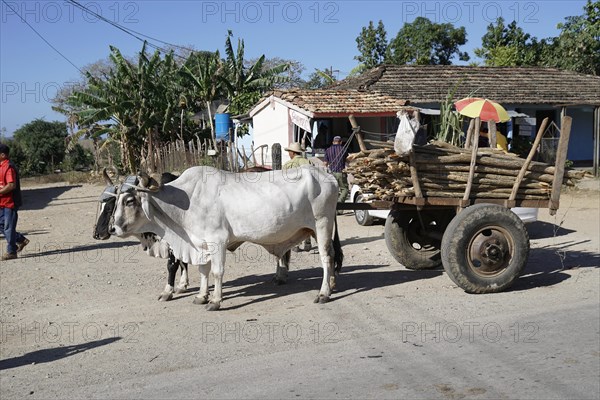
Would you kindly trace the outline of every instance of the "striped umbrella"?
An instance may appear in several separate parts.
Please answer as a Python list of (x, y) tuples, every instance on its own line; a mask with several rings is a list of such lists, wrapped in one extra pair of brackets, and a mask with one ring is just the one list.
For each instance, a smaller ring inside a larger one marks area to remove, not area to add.
[(492, 120), (498, 123), (508, 121), (510, 118), (506, 110), (499, 104), (491, 100), (480, 98), (465, 98), (454, 103), (457, 110), (460, 114), (473, 118), (479, 117), (482, 121), (490, 121)]

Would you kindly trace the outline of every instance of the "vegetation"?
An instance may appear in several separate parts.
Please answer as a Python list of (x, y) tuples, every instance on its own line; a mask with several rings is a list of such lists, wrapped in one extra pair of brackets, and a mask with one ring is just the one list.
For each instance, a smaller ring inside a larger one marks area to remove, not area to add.
[(424, 17), (418, 17), (411, 23), (405, 23), (395, 37), (388, 43), (386, 39), (387, 34), (383, 22), (380, 20), (376, 29), (371, 20), (368, 27), (363, 27), (360, 34), (356, 39), (359, 55), (355, 57), (361, 64), (361, 69), (367, 69), (385, 63), (397, 64), (440, 65), (447, 65), (452, 63), (452, 59), (456, 57), (462, 61), (468, 61), (470, 57), (466, 52), (461, 52), (458, 48), (467, 42), (465, 27), (456, 28), (450, 23), (441, 24), (435, 23)]
[[(560, 31), (559, 36), (539, 39), (527, 33), (514, 21), (506, 24), (502, 16), (487, 27), (487, 31), (482, 38), (482, 46), (473, 52), (487, 66), (546, 66), (575, 71), (581, 73), (600, 75), (600, 0), (588, 0), (581, 15), (568, 17), (557, 26)], [(362, 30), (356, 39), (359, 55), (354, 58), (361, 63), (353, 72), (358, 73), (364, 70), (384, 63), (399, 64), (439, 64), (444, 65), (451, 64), (453, 60), (468, 61), (471, 57), (458, 49), (467, 42), (465, 27), (456, 28), (451, 24), (440, 24), (434, 23), (423, 17), (418, 17), (411, 23), (406, 23), (392, 40), (386, 41), (387, 32), (381, 20), (376, 28), (371, 20)]]
[[(100, 73), (86, 72), (84, 83), (70, 94), (59, 98), (54, 109), (67, 115), (72, 132), (72, 143), (85, 136), (97, 143), (104, 134), (108, 137), (102, 146), (116, 144), (120, 150), (119, 159), (121, 168), (132, 173), (138, 170), (156, 145), (175, 140), (208, 137), (215, 141), (214, 129), (212, 125), (211, 104), (214, 100), (223, 99), (229, 101), (229, 112), (235, 115), (244, 113), (259, 100), (263, 93), (278, 83), (286, 81), (287, 64), (266, 67), (264, 55), (248, 66), (244, 60), (244, 40), (238, 40), (238, 47), (234, 49), (231, 40), (233, 33), (229, 32), (225, 42), (226, 59), (221, 59), (219, 52), (191, 52), (183, 63), (177, 63), (173, 51), (165, 55), (158, 51), (148, 55), (145, 44), (135, 60), (127, 60), (116, 47), (110, 47), (109, 68), (100, 67)], [(210, 130), (205, 130), (193, 121), (193, 116), (204, 109), (209, 112)]]
[(57, 170), (70, 171), (89, 168), (93, 163), (93, 157), (91, 151), (85, 149), (78, 143), (74, 145), (67, 151), (66, 141), (67, 137), (67, 128), (64, 122), (48, 122), (41, 119), (36, 119), (18, 129), (11, 140), (7, 141), (11, 151), (11, 158), (18, 166), (22, 176), (30, 176), (51, 173)]

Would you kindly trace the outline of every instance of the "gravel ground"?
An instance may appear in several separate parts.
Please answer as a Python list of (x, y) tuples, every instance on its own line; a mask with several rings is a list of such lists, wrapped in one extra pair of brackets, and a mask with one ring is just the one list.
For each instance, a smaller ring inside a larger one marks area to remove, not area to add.
[(191, 292), (177, 296), (169, 303), (155, 301), (166, 283), (166, 261), (147, 257), (134, 240), (113, 239), (99, 243), (91, 238), (101, 187), (92, 185), (42, 185), (26, 188), (28, 207), (20, 213), (19, 229), (32, 241), (18, 260), (0, 264), (0, 398), (451, 398), (600, 398), (600, 323), (599, 272), (600, 202), (598, 180), (587, 180), (561, 196), (561, 207), (555, 217), (540, 209), (539, 221), (528, 226), (531, 242), (530, 260), (524, 275), (506, 292), (489, 295), (469, 295), (457, 288), (442, 270), (411, 271), (396, 263), (386, 249), (382, 225), (359, 227), (349, 211), (338, 220), (346, 260), (333, 301), (325, 305), (312, 304), (321, 282), (317, 253), (294, 253), (288, 285), (275, 286), (270, 283), (275, 261), (257, 246), (247, 245), (228, 255), (222, 310), (211, 313), (191, 303), (198, 286), (199, 271), (190, 268)]

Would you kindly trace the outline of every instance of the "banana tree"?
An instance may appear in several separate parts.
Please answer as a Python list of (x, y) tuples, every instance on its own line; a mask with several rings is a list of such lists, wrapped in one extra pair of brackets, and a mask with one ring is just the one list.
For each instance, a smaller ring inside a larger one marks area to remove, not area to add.
[(253, 64), (247, 66), (244, 59), (244, 40), (238, 39), (237, 50), (234, 50), (231, 40), (233, 34), (229, 30), (225, 45), (226, 59), (225, 63), (226, 67), (224, 74), (225, 78), (224, 82), (230, 104), (229, 109), (234, 114), (241, 114), (247, 112), (260, 98), (265, 91), (271, 89), (275, 83), (283, 83), (287, 81), (289, 77), (281, 75), (289, 69), (289, 63), (285, 63), (269, 68), (265, 67), (265, 55), (260, 56)]
[(193, 88), (193, 95), (197, 100), (205, 105), (208, 113), (213, 144), (216, 149), (216, 136), (214, 124), (212, 118), (211, 103), (219, 97), (220, 97), (221, 87), (224, 82), (222, 74), (223, 65), (218, 50), (214, 53), (202, 53), (200, 54), (196, 53), (189, 57), (187, 62), (181, 67), (181, 76), (189, 82)]

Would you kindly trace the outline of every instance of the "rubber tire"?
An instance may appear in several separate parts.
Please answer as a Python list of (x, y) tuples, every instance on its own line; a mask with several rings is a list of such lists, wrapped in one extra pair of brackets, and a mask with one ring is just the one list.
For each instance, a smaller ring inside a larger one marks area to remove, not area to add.
[[(456, 215), (447, 227), (442, 240), (441, 258), (444, 269), (453, 282), (467, 293), (478, 294), (500, 292), (509, 288), (522, 273), (527, 263), (530, 246), (529, 236), (524, 224), (519, 217), (507, 208), (499, 205), (489, 204), (479, 204), (468, 207)], [(484, 231), (488, 228), (501, 228), (507, 235), (503, 235), (512, 245), (510, 257), (504, 269), (490, 276), (478, 273), (470, 262), (470, 245), (480, 232)]]
[[(354, 213), (356, 221), (359, 225), (364, 226), (368, 226), (372, 225), (374, 219), (370, 214), (368, 210), (355, 210)], [(362, 198), (363, 200), (363, 198), (362, 194), (359, 194), (355, 196), (354, 203), (363, 203)]]
[[(403, 210), (401, 211), (391, 211), (385, 223), (385, 230), (384, 234), (387, 247), (394, 259), (408, 269), (415, 270), (424, 270), (436, 268), (442, 264), (441, 257), (441, 241), (429, 239), (428, 248), (417, 249), (413, 245), (414, 240), (411, 240), (412, 230), (420, 224), (416, 210)], [(436, 222), (436, 229), (441, 235), (454, 215), (454, 210), (447, 209), (443, 210), (421, 211), (422, 218), (424, 219), (424, 224), (431, 220)]]

